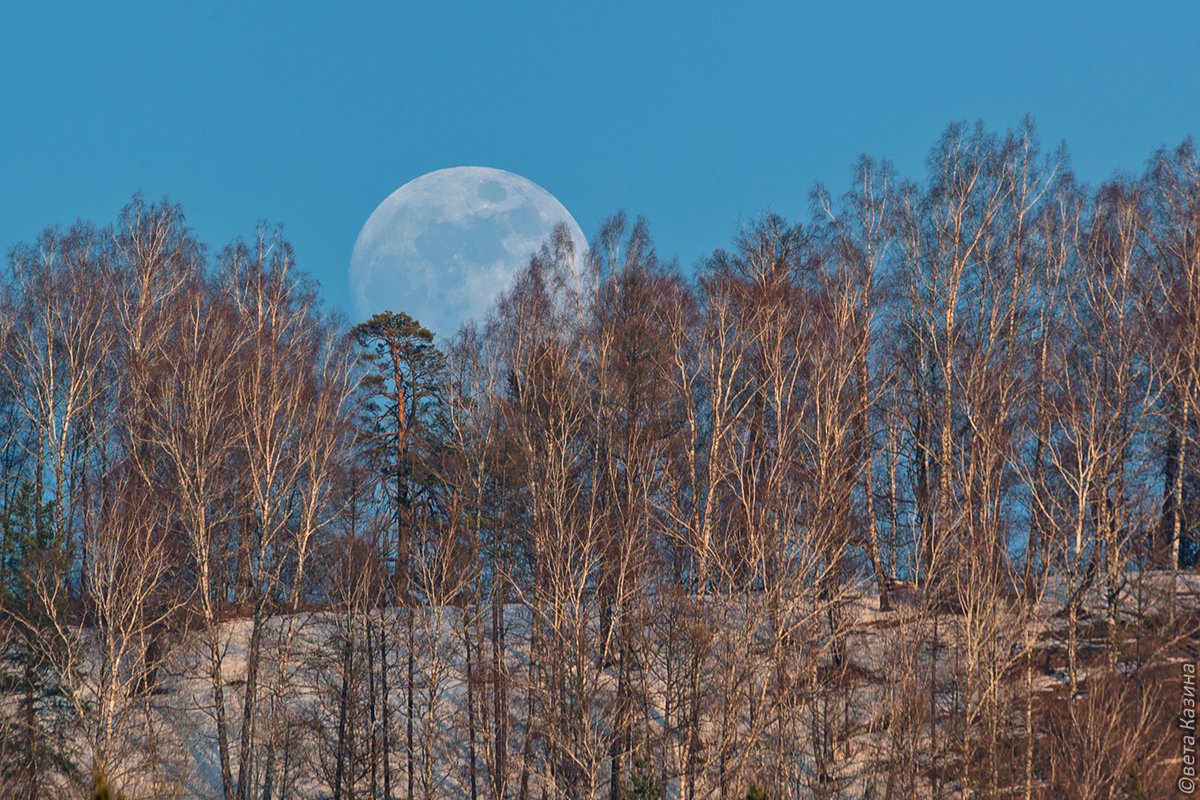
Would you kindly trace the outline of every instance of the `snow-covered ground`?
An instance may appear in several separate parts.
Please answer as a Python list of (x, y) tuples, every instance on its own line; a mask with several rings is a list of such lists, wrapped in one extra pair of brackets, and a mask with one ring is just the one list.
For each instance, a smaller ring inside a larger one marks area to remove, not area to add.
[[(848, 797), (864, 794), (882, 751), (895, 747), (905, 695), (937, 682), (935, 701), (944, 713), (973, 714), (990, 698), (981, 680), (993, 666), (1004, 676), (1004, 692), (1020, 692), (1026, 642), (1034, 642), (1034, 691), (1048, 696), (1065, 692), (1067, 625), (1063, 582), (1051, 582), (1043, 601), (1024, 617), (1017, 606), (932, 613), (913, 587), (898, 587), (891, 611), (879, 611), (874, 585), (863, 581), (839, 599), (837, 625), (844, 635), (844, 660), (836, 666), (825, 618), (800, 599), (788, 604), (789, 635), (781, 637), (753, 619), (771, 619), (761, 595), (718, 598), (652, 598), (639, 622), (624, 697), (629, 698), (635, 741), (646, 741), (655, 770), (667, 778), (668, 797), (680, 793), (690, 745), (680, 733), (688, 710), (680, 693), (691, 644), (702, 641), (700, 741), (691, 743), (701, 774), (696, 797), (708, 796), (724, 772), (759, 771), (786, 749), (787, 773), (798, 786), (822, 767)], [(223, 623), (219, 636), (231, 770), (236, 779), (242, 738), (255, 742), (248, 774), (259, 795), (270, 774), (275, 797), (330, 797), (335, 779), (337, 742), (344, 741), (343, 786), (353, 785), (359, 797), (372, 779), (382, 786), (382, 761), (369, 753), (383, 748), (384, 708), (369, 698), (383, 696), (381, 658), (387, 657), (389, 776), (395, 798), (407, 792), (408, 701), (406, 687), (409, 626), (404, 608), (351, 616), (335, 608), (269, 618), (263, 627), (257, 714), (242, 733), (251, 623), (245, 618)], [(604, 631), (598, 617), (542, 619), (541, 636), (554, 636), (555, 663), (530, 664), (532, 615), (526, 605), (505, 606), (506, 777), (511, 793), (552, 779), (549, 753), (572, 753), (585, 786), (605, 785), (618, 690), (618, 660), (598, 658)], [(482, 796), (498, 744), (487, 607), (476, 620), (468, 607), (417, 608), (412, 618), (414, 793), (421, 797), (469, 798), (473, 733), (477, 795)], [(120, 699), (135, 709), (118, 735), (127, 745), (109, 771), (129, 797), (219, 797), (222, 780), (208, 638), (199, 630), (169, 640), (154, 693)], [(1083, 602), (1078, 675), (1081, 685), (1106, 669), (1102, 619), (1106, 598), (1096, 586)], [(1161, 602), (1171, 576), (1147, 572), (1125, 587), (1121, 605), (1126, 619), (1141, 604)], [(70, 735), (77, 764), (89, 765), (90, 720), (75, 720)], [(820, 753), (812, 738), (817, 712), (835, 711), (829, 752)], [(1181, 610), (1196, 611), (1200, 575), (1182, 575), (1178, 593)], [(1125, 632), (1118, 669), (1134, 669), (1138, 643)], [(1145, 652), (1147, 659), (1166, 664), (1186, 657), (1182, 649)], [(475, 715), (468, 715), (467, 636), (472, 636), (470, 703)], [(778, 669), (791, 670), (792, 691), (784, 701)], [(812, 727), (785, 732), (782, 705), (790, 709), (789, 722)], [(349, 662), (344, 647), (347, 631), (354, 635)], [(351, 698), (343, 720), (342, 696)]]

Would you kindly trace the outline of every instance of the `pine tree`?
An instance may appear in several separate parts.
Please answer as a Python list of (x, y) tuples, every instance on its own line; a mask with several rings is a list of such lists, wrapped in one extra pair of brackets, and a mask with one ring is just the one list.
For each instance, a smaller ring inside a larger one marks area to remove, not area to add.
[(33, 483), (25, 482), (16, 493), (10, 505), (0, 515), (0, 614), (7, 644), (0, 652), (0, 688), (21, 698), (6, 733), (10, 746), (5, 749), (5, 759), (0, 765), (0, 778), (15, 797), (37, 797), (47, 774), (74, 772), (65, 750), (66, 735), (61, 723), (62, 687), (55, 677), (47, 648), (53, 637), (39, 635), (49, 625), (51, 614), (62, 614), (63, 608), (47, 608), (43, 597), (64, 597), (65, 593), (44, 590), (66, 580), (70, 556), (54, 531), (52, 506), (39, 500)]
[(1126, 781), (1122, 789), (1122, 797), (1125, 800), (1148, 800), (1149, 795), (1143, 784), (1139, 767), (1136, 762), (1130, 764), (1127, 770), (1127, 776)]
[(421, 480), (424, 432), (436, 406), (437, 390), (443, 366), (443, 356), (433, 343), (433, 334), (405, 312), (383, 312), (354, 327), (352, 333), (362, 352), (362, 361), (367, 370), (361, 384), (368, 397), (367, 439), (372, 445), (369, 456), (377, 465), (393, 504), (397, 530), (394, 574), (400, 599), (407, 601), (410, 590), (409, 546), (412, 510)]
[[(414, 681), (415, 669), (413, 617), (414, 593), (411, 564), (414, 509), (421, 499), (421, 487), (431, 483), (426, 478), (425, 430), (429, 420), (436, 413), (438, 390), (444, 362), (430, 331), (404, 312), (383, 312), (355, 326), (351, 332), (362, 351), (362, 360), (367, 370), (361, 385), (369, 397), (368, 411), (373, 417), (366, 425), (370, 450), (367, 457), (379, 467), (382, 487), (391, 498), (396, 529), (392, 600), (406, 606), (405, 733), (407, 796), (415, 795)], [(386, 699), (383, 704), (385, 738), (383, 748), (385, 794), (390, 794), (389, 747), (386, 737), (388, 706)], [(386, 683), (381, 691), (387, 697)], [(386, 679), (386, 661), (382, 669)]]
[(747, 791), (745, 798), (745, 800), (770, 800), (765, 790), (758, 786), (755, 782), (751, 782)]
[(634, 758), (630, 778), (631, 786), (622, 792), (622, 800), (661, 800), (665, 795), (665, 785), (655, 777), (651, 768), (650, 758), (639, 755)]
[(103, 773), (98, 771), (93, 774), (93, 789), (89, 800), (125, 800), (125, 796), (119, 792), (116, 792), (108, 785)]

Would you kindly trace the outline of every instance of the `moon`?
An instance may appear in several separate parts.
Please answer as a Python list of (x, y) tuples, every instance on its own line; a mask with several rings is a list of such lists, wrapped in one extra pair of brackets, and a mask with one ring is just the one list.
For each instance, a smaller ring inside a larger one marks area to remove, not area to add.
[(514, 277), (560, 222), (566, 224), (579, 255), (586, 251), (586, 239), (574, 218), (554, 196), (528, 179), (500, 169), (464, 166), (433, 171), (406, 183), (380, 203), (360, 230), (351, 257), (350, 278), (356, 312), (363, 318), (384, 310), (405, 311), (439, 336), (451, 336), (467, 319), (483, 319), (498, 296), (512, 285)]

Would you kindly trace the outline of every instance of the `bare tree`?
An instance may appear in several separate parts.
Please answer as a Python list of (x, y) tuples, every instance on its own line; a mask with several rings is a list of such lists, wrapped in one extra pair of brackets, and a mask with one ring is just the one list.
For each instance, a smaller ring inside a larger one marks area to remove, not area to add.
[[(239, 504), (229, 472), (237, 446), (234, 430), (236, 378), (247, 337), (238, 325), (235, 311), (225, 298), (210, 290), (202, 277), (193, 276), (181, 290), (170, 320), (173, 329), (156, 354), (156, 366), (147, 392), (151, 420), (144, 431), (142, 443), (158, 452), (164, 479), (176, 497), (176, 512), (187, 549), (188, 569), (195, 577), (194, 601), (203, 632), (223, 795), (232, 800), (237, 791), (232, 764), (224, 658), (229, 641), (221, 628), (231, 575), (227, 571), (229, 525)], [(158, 486), (159, 475), (146, 474), (144, 480)]]

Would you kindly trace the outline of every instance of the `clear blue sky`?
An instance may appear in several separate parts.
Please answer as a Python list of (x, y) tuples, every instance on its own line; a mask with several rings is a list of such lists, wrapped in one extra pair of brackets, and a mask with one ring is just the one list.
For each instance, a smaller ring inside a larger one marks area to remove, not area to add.
[(332, 306), (349, 307), (346, 271), (356, 233), (376, 204), (401, 184), (429, 170), (456, 165), (490, 165), (525, 175), (558, 196), (590, 236), (604, 217), (620, 207), (649, 218), (660, 252), (690, 266), (711, 248), (727, 243), (739, 222), (765, 210), (807, 218), (807, 192), (817, 179), (840, 191), (859, 152), (888, 157), (907, 175), (920, 176), (926, 151), (948, 121), (981, 118), (994, 128), (1011, 127), (1030, 112), (1048, 147), (1067, 139), (1078, 175), (1096, 183), (1117, 169), (1138, 170), (1152, 149), (1200, 131), (1200, 2), (867, 3), (521, 2), (56, 3), (6, 1), (0, 17), (0, 248), (31, 238), (45, 225), (85, 218), (107, 223), (135, 191), (180, 202), (199, 235), (217, 247), (262, 220), (283, 224), (304, 268), (319, 279)]

